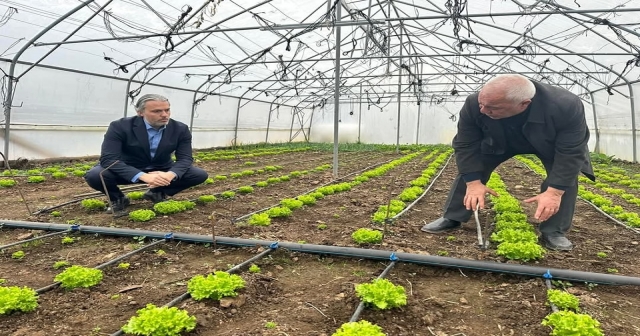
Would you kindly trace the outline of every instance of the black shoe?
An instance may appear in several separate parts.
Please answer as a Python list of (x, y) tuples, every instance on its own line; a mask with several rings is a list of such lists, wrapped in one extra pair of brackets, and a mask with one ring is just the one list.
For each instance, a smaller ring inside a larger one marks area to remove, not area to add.
[(539, 240), (540, 244), (544, 247), (552, 250), (569, 251), (573, 250), (573, 245), (570, 240), (563, 236), (550, 236), (540, 235)]
[(161, 202), (166, 200), (166, 196), (163, 191), (159, 191), (155, 192), (150, 189), (143, 195), (143, 199), (150, 201), (154, 204)]
[(447, 219), (442, 217), (428, 224), (424, 225), (421, 229), (421, 231), (432, 233), (438, 233), (452, 230), (457, 229), (461, 227), (461, 222)]
[(125, 212), (126, 207), (130, 205), (130, 201), (128, 197), (124, 196), (123, 197), (110, 200), (112, 201), (113, 209), (110, 207), (107, 208), (106, 212), (111, 214), (116, 213), (116, 214)]

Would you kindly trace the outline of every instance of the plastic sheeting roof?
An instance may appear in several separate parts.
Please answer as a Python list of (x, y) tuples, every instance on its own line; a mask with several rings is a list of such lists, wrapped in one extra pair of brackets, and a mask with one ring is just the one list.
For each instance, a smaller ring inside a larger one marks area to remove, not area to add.
[[(640, 1), (552, 0), (530, 1), (452, 0), (343, 0), (340, 19), (336, 0), (313, 0), (116, 0), (110, 1), (34, 0), (0, 0), (0, 12), (4, 11), (0, 29), (0, 57), (10, 58), (33, 37), (56, 19), (83, 3), (90, 3), (53, 28), (29, 47), (19, 60), (34, 62), (54, 48), (51, 42), (101, 40), (64, 44), (43, 60), (42, 64), (203, 91), (198, 100), (217, 93), (263, 99), (309, 107), (333, 99), (336, 40), (340, 34), (341, 94), (345, 97), (363, 99), (374, 105), (383, 105), (396, 98), (400, 76), (402, 100), (434, 102), (458, 101), (497, 73), (519, 72), (533, 79), (563, 86), (585, 97), (592, 91), (605, 89), (611, 94), (624, 94), (614, 86), (638, 80), (640, 74)], [(130, 96), (139, 93), (140, 84), (133, 83)], [(90, 22), (79, 28), (92, 15)]]

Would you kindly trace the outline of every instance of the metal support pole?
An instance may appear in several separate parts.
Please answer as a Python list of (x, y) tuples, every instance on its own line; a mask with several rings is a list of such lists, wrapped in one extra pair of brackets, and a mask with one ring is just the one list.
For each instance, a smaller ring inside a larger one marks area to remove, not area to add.
[(599, 153), (600, 153), (600, 135), (598, 127), (597, 118), (597, 113), (595, 104), (595, 100), (593, 92), (590, 92), (591, 103), (592, 107), (594, 121), (595, 135), (596, 142), (594, 150), (594, 152)]
[[(372, 26), (373, 25), (369, 25), (366, 36), (365, 37), (365, 41), (363, 53), (363, 56), (366, 56), (367, 54), (369, 39), (369, 35), (371, 34)], [(372, 0), (369, 0), (369, 3), (367, 9), (367, 18), (370, 18), (371, 14)]]
[(13, 102), (14, 88), (14, 82), (16, 79), (14, 78), (16, 65), (19, 59), (24, 52), (36, 41), (59, 23), (94, 1), (96, 0), (87, 0), (75, 7), (65, 14), (59, 17), (53, 22), (43, 29), (26, 43), (22, 47), (15, 55), (12, 59), (7, 77), (7, 90), (4, 105), (5, 124), (4, 135), (4, 153), (8, 161), (10, 157), (9, 149), (10, 137), (11, 114), (11, 110)]
[(636, 126), (635, 105), (635, 100), (633, 92), (633, 88), (627, 79), (623, 77), (628, 86), (629, 92), (629, 97), (631, 108), (632, 133), (633, 163), (638, 163), (637, 156), (637, 130)]
[(362, 94), (362, 84), (360, 84), (360, 88), (359, 97), (360, 98), (359, 102), (359, 106), (358, 125), (358, 143), (361, 143), (361, 123), (362, 105), (362, 98), (361, 100)]
[(313, 120), (313, 118), (315, 111), (315, 106), (313, 106), (310, 118), (309, 126), (308, 137), (308, 141), (306, 142), (311, 142), (311, 132)]
[(269, 110), (267, 125), (266, 130), (265, 143), (268, 143), (268, 138), (269, 134), (270, 124), (272, 113), (272, 107), (275, 100), (275, 99), (270, 103)]
[[(397, 112), (397, 130), (396, 149), (396, 153), (399, 153), (400, 125), (401, 127), (401, 117), (400, 113), (401, 111), (401, 96), (402, 90), (401, 86), (402, 76), (402, 72), (401, 68), (398, 68), (399, 75), (398, 78), (397, 104), (398, 105)], [(403, 35), (404, 34), (400, 33), (400, 55), (404, 54), (403, 53), (402, 40), (403, 42)], [(400, 22), (400, 30), (402, 33), (402, 22)]]
[[(341, 27), (337, 26), (335, 29), (335, 58), (334, 91), (334, 137), (333, 160), (333, 179), (338, 178), (338, 146), (339, 118), (340, 100), (339, 102), (340, 92), (339, 88), (340, 84), (340, 78), (341, 72), (340, 73), (341, 42)], [(341, 18), (341, 0), (337, 0), (336, 11), (336, 22), (340, 22)]]
[(232, 142), (232, 148), (235, 149), (237, 142), (238, 133), (239, 121), (240, 105), (243, 98), (245, 94), (249, 92), (252, 89), (247, 89), (238, 100), (237, 112), (236, 115), (234, 133), (234, 137)]
[(196, 109), (197, 104), (196, 100), (198, 92), (198, 90), (195, 90), (193, 96), (191, 113), (190, 118), (189, 128), (192, 133), (193, 131), (193, 127), (194, 117)]
[(416, 129), (416, 139), (415, 143), (416, 145), (419, 144), (420, 125), (421, 109), (421, 104), (419, 104), (418, 107), (418, 113)]
[(296, 111), (294, 107), (292, 107), (292, 114), (290, 130), (289, 138), (289, 142), (292, 142), (292, 131), (295, 118), (297, 112)]

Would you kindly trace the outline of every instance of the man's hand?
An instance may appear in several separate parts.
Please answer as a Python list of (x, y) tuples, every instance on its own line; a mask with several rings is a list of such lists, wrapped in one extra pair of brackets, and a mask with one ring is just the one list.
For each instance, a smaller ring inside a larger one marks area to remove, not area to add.
[(168, 186), (175, 177), (175, 174), (171, 172), (154, 171), (145, 174), (140, 177), (140, 180), (146, 183), (149, 187), (153, 187)]
[(464, 198), (464, 204), (467, 210), (475, 210), (477, 206), (479, 209), (484, 208), (485, 204), (484, 200), (487, 193), (489, 193), (495, 196), (499, 195), (493, 190), (487, 187), (478, 180), (467, 183), (466, 194)]
[(560, 207), (562, 195), (564, 194), (564, 191), (550, 187), (548, 187), (546, 191), (534, 197), (528, 199), (523, 201), (527, 203), (536, 202), (538, 203), (536, 212), (534, 216), (537, 220), (544, 221), (548, 220), (549, 218), (557, 213)]

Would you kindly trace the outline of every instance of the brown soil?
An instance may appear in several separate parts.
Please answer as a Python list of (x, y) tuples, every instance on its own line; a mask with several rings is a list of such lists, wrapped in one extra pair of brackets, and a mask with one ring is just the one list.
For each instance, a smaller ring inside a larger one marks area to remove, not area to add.
[[(296, 196), (331, 180), (331, 170), (311, 173), (228, 200), (220, 200), (184, 213), (158, 218), (146, 223), (134, 223), (125, 218), (115, 219), (103, 213), (90, 213), (73, 204), (61, 208), (62, 218), (55, 218), (47, 214), (28, 216), (16, 188), (1, 190), (0, 205), (6, 219), (63, 223), (74, 218), (81, 224), (211, 234), (210, 214), (215, 211), (216, 234), (223, 236), (289, 241), (341, 246), (356, 246), (350, 236), (355, 229), (363, 227), (381, 228), (371, 222), (371, 215), (391, 197), (395, 197), (430, 164), (425, 153), (379, 177), (367, 181), (349, 191), (325, 197), (315, 205), (296, 210), (290, 218), (274, 220), (270, 227), (254, 227), (241, 223), (232, 225), (229, 220), (274, 204), (283, 198)], [(348, 321), (358, 303), (353, 285), (375, 279), (388, 263), (354, 259), (300, 254), (279, 250), (255, 263), (262, 268), (261, 274), (239, 273), (248, 282), (237, 305), (223, 309), (218, 302), (186, 300), (178, 305), (198, 317), (198, 326), (190, 335), (330, 335), (343, 323)], [(360, 318), (380, 325), (388, 335), (548, 335), (550, 330), (539, 323), (551, 311), (545, 304), (545, 285), (540, 279), (459, 269), (448, 269), (399, 263), (386, 278), (405, 287), (408, 297), (407, 307), (381, 312), (367, 307)], [(68, 291), (58, 288), (40, 295), (39, 308), (33, 313), (0, 316), (0, 335), (24, 336), (29, 335), (110, 335), (147, 303), (162, 305), (186, 291), (186, 283), (193, 275), (226, 269), (258, 253), (257, 249), (222, 248), (214, 251), (210, 246), (170, 242), (128, 258), (130, 269), (106, 268), (103, 282), (94, 288)], [(635, 233), (616, 225), (583, 202), (579, 202), (569, 237), (577, 247), (571, 252), (549, 252), (543, 260), (526, 264), (604, 273), (612, 267), (624, 275), (640, 276), (640, 267), (637, 263), (639, 237)], [(458, 258), (504, 262), (491, 247), (485, 251), (476, 247), (475, 225), (471, 222), (450, 234), (432, 235), (421, 232), (420, 227), (439, 216), (456, 168), (453, 159), (424, 198), (388, 228), (384, 243), (369, 248), (425, 254), (446, 254)], [(0, 255), (0, 277), (7, 280), (6, 284), (38, 288), (51, 284), (58, 271), (51, 267), (55, 261), (66, 260), (73, 264), (95, 266), (138, 246), (134, 239), (80, 235), (81, 239), (72, 245), (61, 245), (60, 236), (44, 239), (39, 243), (9, 248)], [(606, 335), (640, 335), (640, 289), (632, 286), (589, 286), (575, 282), (569, 290), (580, 297), (582, 309), (599, 320)], [(245, 167), (246, 159), (198, 163), (213, 176), (275, 164), (284, 166), (280, 171), (221, 181), (186, 191), (175, 198), (186, 199), (230, 189), (296, 170), (307, 170), (331, 162), (330, 153), (304, 152), (250, 158), (258, 165)], [(71, 199), (73, 195), (91, 191), (80, 177), (36, 184), (20, 184), (31, 209), (58, 204)], [(508, 161), (497, 170), (512, 194), (520, 200), (534, 196), (542, 179), (514, 161)], [(342, 153), (340, 177), (401, 156), (392, 153)], [(24, 230), (1, 229), (0, 245), (9, 243), (30, 232)], [(11, 253), (20, 249), (27, 253), (23, 260), (11, 260)], [(149, 208), (150, 203), (137, 201), (130, 209)], [(535, 206), (521, 202), (531, 219)], [(264, 328), (267, 321), (277, 322), (276, 329)], [(132, 285), (142, 286), (122, 293), (118, 292)], [(597, 258), (597, 252), (607, 252), (607, 259)], [(326, 230), (318, 230), (318, 224), (327, 224)], [(159, 248), (167, 253), (161, 256), (156, 253)]]

